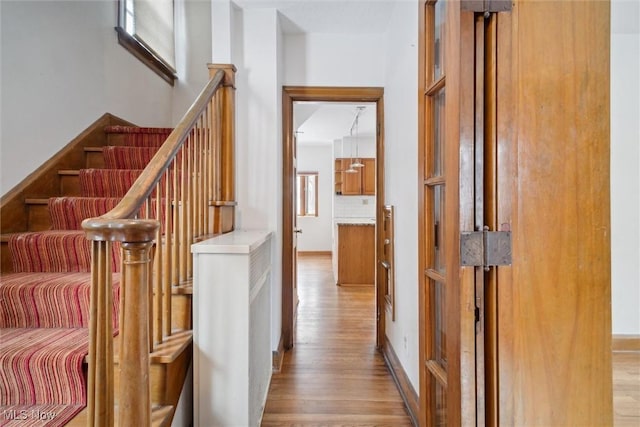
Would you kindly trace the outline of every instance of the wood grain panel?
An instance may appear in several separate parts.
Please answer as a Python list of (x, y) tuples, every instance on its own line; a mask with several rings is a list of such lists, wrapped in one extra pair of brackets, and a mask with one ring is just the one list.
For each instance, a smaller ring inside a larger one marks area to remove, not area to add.
[(376, 178), (375, 174), (376, 166), (376, 162), (375, 158), (363, 158), (361, 160), (364, 165), (362, 179), (362, 195), (375, 195), (376, 185)]
[(339, 224), (337, 241), (338, 247), (338, 285), (373, 285), (375, 280), (375, 227), (372, 225), (355, 225)]
[(511, 224), (514, 260), (512, 267), (500, 267), (498, 275), (498, 361), (500, 398), (499, 425), (612, 425), (609, 172), (609, 2), (522, 1), (514, 2), (513, 13), (498, 15), (497, 100), (498, 184), (497, 199), (498, 225)]
[[(362, 194), (362, 172), (360, 168), (350, 168), (350, 165), (353, 159), (347, 158), (342, 159), (342, 195), (358, 195)], [(356, 170), (354, 172), (346, 172), (350, 169)]]

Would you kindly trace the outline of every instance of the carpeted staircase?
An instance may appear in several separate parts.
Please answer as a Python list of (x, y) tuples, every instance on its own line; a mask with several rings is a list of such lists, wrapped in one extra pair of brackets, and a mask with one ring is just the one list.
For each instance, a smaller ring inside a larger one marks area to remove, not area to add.
[[(105, 168), (80, 170), (78, 174), (79, 196), (64, 195), (48, 199), (48, 207), (51, 230), (12, 234), (8, 241), (13, 272), (0, 276), (0, 426), (63, 426), (85, 407), (87, 401), (85, 356), (88, 352), (88, 340), (91, 245), (81, 228), (81, 223), (85, 218), (99, 216), (111, 210), (124, 195), (172, 129), (111, 126), (105, 130), (118, 145), (102, 148)], [(120, 247), (114, 244), (112, 248), (113, 289), (114, 301), (113, 312), (114, 326), (117, 332), (119, 294)]]

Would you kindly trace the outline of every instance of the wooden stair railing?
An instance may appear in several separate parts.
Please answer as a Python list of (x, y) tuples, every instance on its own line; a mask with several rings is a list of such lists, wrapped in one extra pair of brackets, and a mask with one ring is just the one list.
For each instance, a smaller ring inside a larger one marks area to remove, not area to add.
[[(118, 361), (120, 368), (118, 426), (151, 426), (151, 406), (149, 376), (149, 355), (157, 345), (171, 336), (171, 287), (190, 282), (193, 269), (190, 244), (206, 237), (233, 229), (234, 185), (235, 66), (225, 64), (209, 64), (210, 80), (188, 111), (119, 204), (104, 216), (84, 220), (83, 225), (87, 238), (92, 241), (92, 278), (88, 380), (88, 426), (114, 426), (114, 369), (111, 286), (110, 245), (120, 241), (122, 252), (120, 315), (119, 330), (121, 343)], [(146, 203), (144, 219), (135, 217)]]

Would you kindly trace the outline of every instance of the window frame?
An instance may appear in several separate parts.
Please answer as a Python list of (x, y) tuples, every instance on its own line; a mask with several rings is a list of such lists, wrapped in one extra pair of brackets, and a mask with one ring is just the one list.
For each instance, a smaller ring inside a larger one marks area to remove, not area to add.
[[(318, 180), (318, 172), (297, 172), (296, 177), (296, 186), (297, 192), (296, 196), (297, 200), (296, 213), (297, 217), (319, 217), (318, 208)], [(309, 213), (309, 207), (307, 204), (308, 199), (307, 195), (309, 188), (309, 177), (315, 177), (314, 195), (315, 195), (314, 213)]]
[(173, 87), (177, 76), (176, 70), (160, 57), (154, 50), (141, 40), (137, 38), (133, 35), (127, 32), (126, 27), (126, 0), (118, 0), (118, 24), (115, 28), (118, 38), (118, 43), (122, 46), (152, 70), (165, 81)]

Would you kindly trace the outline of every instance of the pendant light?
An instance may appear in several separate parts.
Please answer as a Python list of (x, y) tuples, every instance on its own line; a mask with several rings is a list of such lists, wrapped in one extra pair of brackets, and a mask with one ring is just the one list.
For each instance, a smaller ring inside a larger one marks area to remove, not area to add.
[[(352, 167), (351, 163), (348, 168), (343, 172), (347, 173), (351, 173), (349, 174), (355, 173), (358, 171)], [(342, 139), (342, 151), (344, 151), (344, 136)], [(352, 156), (352, 148), (352, 144), (350, 144), (351, 149), (350, 152), (351, 155)], [(349, 158), (351, 159), (352, 157)]]
[[(349, 166), (345, 171), (345, 173), (353, 174), (358, 172), (358, 170), (354, 168), (353, 155), (353, 140), (352, 137), (349, 141), (350, 152), (350, 156), (349, 158), (350, 162)], [(350, 129), (350, 136), (353, 137), (353, 128), (355, 123), (355, 119)]]
[[(353, 134), (353, 130), (355, 126), (355, 133), (356, 153), (355, 162), (352, 158), (352, 162), (349, 168), (361, 168), (365, 166), (360, 160), (358, 151), (359, 149), (359, 117), (365, 108), (364, 106), (358, 106), (355, 119), (351, 129), (351, 133)], [(358, 172), (355, 169), (354, 172)]]

